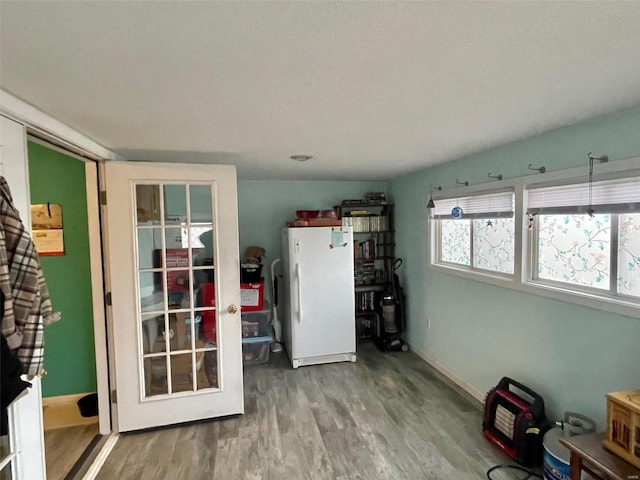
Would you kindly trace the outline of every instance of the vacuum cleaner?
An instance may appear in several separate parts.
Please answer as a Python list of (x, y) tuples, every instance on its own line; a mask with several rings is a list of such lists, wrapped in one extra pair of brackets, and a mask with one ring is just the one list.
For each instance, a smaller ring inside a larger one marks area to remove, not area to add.
[(402, 334), (405, 330), (405, 298), (403, 290), (400, 285), (398, 276), (395, 272), (402, 264), (402, 259), (399, 258), (394, 261), (392, 273), (392, 280), (387, 287), (382, 293), (380, 303), (382, 314), (382, 321), (376, 322), (374, 338), (374, 342), (381, 351), (408, 351), (408, 346), (402, 338)]
[(272, 285), (272, 314), (273, 312), (272, 324), (274, 336), (274, 340), (271, 344), (271, 350), (274, 354), (282, 351), (282, 328), (278, 316), (278, 312), (277, 308), (278, 304), (278, 279), (275, 270), (276, 265), (280, 263), (281, 259), (277, 258), (271, 263), (270, 270)]

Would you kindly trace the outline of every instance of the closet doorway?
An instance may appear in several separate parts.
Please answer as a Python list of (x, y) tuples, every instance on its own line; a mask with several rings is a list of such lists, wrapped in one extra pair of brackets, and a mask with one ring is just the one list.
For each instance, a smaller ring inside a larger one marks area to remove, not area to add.
[[(102, 274), (101, 267), (95, 272), (95, 256), (100, 259), (99, 213), (98, 200), (97, 164), (35, 138), (28, 139), (29, 180), (33, 235), (51, 297), (53, 308), (62, 314), (61, 321), (45, 327), (45, 357), (44, 364), (47, 374), (42, 379), (42, 386), (46, 469), (48, 480), (71, 478), (83, 468), (83, 464), (101, 439), (98, 412), (98, 376), (96, 365), (96, 334), (93, 323), (96, 318), (104, 323)], [(80, 399), (83, 409), (77, 406)]]

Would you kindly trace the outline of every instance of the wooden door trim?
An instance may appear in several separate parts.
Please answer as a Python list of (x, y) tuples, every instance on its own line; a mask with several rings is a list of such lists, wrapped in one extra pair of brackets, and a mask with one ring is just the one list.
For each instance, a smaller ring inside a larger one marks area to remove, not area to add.
[(102, 235), (100, 219), (98, 163), (91, 161), (85, 161), (89, 242), (91, 273), (93, 320), (94, 332), (94, 345), (96, 368), (96, 375), (98, 398), (99, 426), (100, 434), (105, 435), (112, 432), (109, 393), (109, 365), (107, 353), (107, 347), (108, 343), (105, 318), (105, 287), (104, 283)]

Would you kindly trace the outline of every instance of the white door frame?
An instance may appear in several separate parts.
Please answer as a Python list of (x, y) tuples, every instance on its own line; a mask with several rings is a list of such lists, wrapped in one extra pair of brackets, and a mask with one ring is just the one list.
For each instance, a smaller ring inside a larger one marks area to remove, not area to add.
[[(0, 114), (22, 125), (23, 150), (22, 161), (3, 166), (6, 177), (13, 179), (14, 197), (22, 195), (24, 205), (29, 205), (28, 159), (26, 155), (26, 137), (28, 131), (79, 153), (84, 157), (95, 161), (106, 160), (123, 160), (120, 156), (66, 125), (5, 91), (0, 88)], [(18, 435), (19, 448), (25, 448), (26, 453), (17, 460), (18, 464), (13, 475), (14, 480), (46, 480), (46, 473), (44, 459), (44, 435), (42, 413), (42, 395), (39, 377), (31, 381), (34, 385), (31, 390), (32, 395), (28, 395), (13, 405), (10, 414), (13, 419), (10, 427), (14, 435)], [(104, 313), (105, 308), (101, 253), (93, 247), (90, 253), (92, 269), (92, 282), (96, 281), (96, 276), (101, 279), (93, 285), (93, 301), (97, 383), (99, 402), (99, 425), (101, 434), (112, 434), (109, 394), (109, 367), (107, 359), (107, 340)], [(94, 219), (89, 218), (89, 235), (92, 246), (101, 246), (100, 238), (100, 224)], [(98, 196), (88, 195), (88, 208), (90, 212), (98, 212), (100, 208), (94, 208), (93, 201), (97, 201)], [(87, 185), (91, 184), (97, 188), (98, 183), (93, 170), (87, 173)], [(108, 442), (109, 448), (113, 448), (115, 442)], [(102, 285), (102, 290), (97, 289), (98, 285)], [(106, 457), (101, 455), (103, 462)]]
[[(12, 480), (46, 480), (46, 473), (41, 388), (40, 378), (27, 379), (23, 374), (23, 379), (29, 381), (32, 385), (25, 395), (14, 402), (8, 409), (8, 426), (11, 455), (14, 457), (11, 462)], [(0, 171), (10, 185), (14, 205), (18, 210), (25, 228), (29, 231), (31, 226), (26, 136), (25, 126), (7, 117), (2, 117), (2, 163), (0, 167)]]
[(99, 163), (93, 160), (82, 157), (74, 153), (28, 134), (27, 139), (32, 142), (40, 144), (49, 149), (57, 151), (84, 163), (85, 167), (85, 182), (87, 206), (90, 265), (91, 273), (92, 303), (97, 389), (98, 395), (99, 431), (103, 436), (112, 432), (111, 425), (109, 391), (109, 367), (107, 355), (107, 336), (105, 320), (105, 298), (104, 279), (102, 259), (102, 246), (99, 197), (100, 197), (98, 175)]

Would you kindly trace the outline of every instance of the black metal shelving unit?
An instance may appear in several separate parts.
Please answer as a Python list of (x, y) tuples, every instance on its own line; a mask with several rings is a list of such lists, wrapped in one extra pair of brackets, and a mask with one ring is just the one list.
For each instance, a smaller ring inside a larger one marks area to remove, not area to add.
[(378, 323), (381, 319), (380, 299), (382, 294), (392, 280), (395, 254), (394, 205), (385, 203), (351, 203), (335, 207), (343, 226), (352, 226), (354, 234), (354, 283), (356, 306), (355, 315), (357, 339), (359, 342), (372, 340)]

